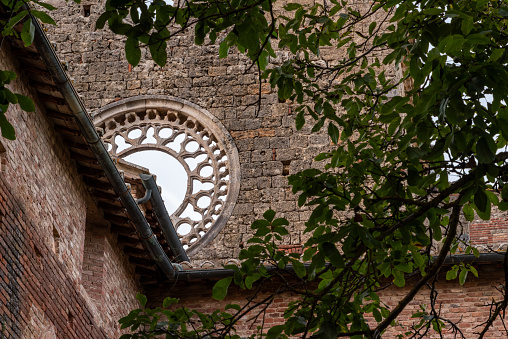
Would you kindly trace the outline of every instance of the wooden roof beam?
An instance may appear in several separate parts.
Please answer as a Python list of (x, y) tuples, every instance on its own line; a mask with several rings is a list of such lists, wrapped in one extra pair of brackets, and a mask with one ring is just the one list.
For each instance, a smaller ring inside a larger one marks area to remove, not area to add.
[(39, 53), (31, 52), (18, 48), (14, 47), (12, 49), (11, 47), (11, 52), (13, 55), (27, 59), (36, 60), (42, 60), (41, 57), (41, 55)]
[(51, 117), (69, 122), (74, 122), (75, 120), (73, 116), (63, 113), (54, 111), (52, 110), (47, 110), (47, 115)]
[(113, 194), (103, 191), (96, 189), (94, 189), (92, 193), (95, 197), (105, 200), (110, 201), (120, 201), (119, 197), (117, 195)]
[(123, 226), (112, 223), (111, 226), (111, 232), (117, 234), (127, 235), (128, 236), (136, 234), (136, 230), (134, 228), (130, 227)]
[(142, 244), (142, 240), (138, 239), (140, 238), (135, 238), (123, 235), (119, 235), (117, 239), (118, 243), (122, 244), (131, 245), (137, 246)]
[(124, 226), (132, 224), (130, 218), (126, 217), (124, 217), (108, 213), (104, 213), (104, 217), (106, 220), (119, 225), (124, 225)]
[(135, 271), (135, 273), (140, 275), (147, 276), (152, 276), (150, 277), (156, 276), (157, 272), (155, 270), (151, 270), (140, 266), (136, 266)]
[(55, 128), (58, 132), (63, 133), (68, 135), (77, 136), (82, 136), (81, 131), (69, 128), (65, 126), (59, 125), (55, 125)]
[(147, 267), (155, 267), (155, 263), (151, 260), (132, 256), (130, 258), (129, 256), (129, 261), (134, 264)]
[(23, 71), (34, 74), (39, 75), (42, 77), (48, 77), (48, 71), (34, 67), (32, 67), (28, 65), (24, 65), (23, 67)]
[(141, 249), (129, 246), (124, 246), (124, 248), (123, 249), (126, 254), (137, 257), (145, 258), (149, 258), (148, 253), (143, 249)]
[(59, 106), (66, 106), (67, 104), (67, 102), (62, 98), (50, 95), (39, 94), (39, 99), (43, 102), (47, 102), (52, 103)]

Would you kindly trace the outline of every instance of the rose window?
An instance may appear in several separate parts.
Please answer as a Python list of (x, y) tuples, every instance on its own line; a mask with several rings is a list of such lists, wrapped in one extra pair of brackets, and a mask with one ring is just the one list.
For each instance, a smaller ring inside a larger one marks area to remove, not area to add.
[(162, 195), (173, 223), (183, 245), (189, 255), (196, 253), (199, 248), (209, 243), (221, 230), (231, 214), (238, 195), (240, 174), (237, 149), (231, 137), (220, 121), (208, 112), (186, 101), (166, 96), (146, 96), (127, 99), (106, 106), (93, 117), (95, 125), (104, 130), (103, 140), (111, 155), (148, 168), (157, 176), (157, 183), (163, 187)]

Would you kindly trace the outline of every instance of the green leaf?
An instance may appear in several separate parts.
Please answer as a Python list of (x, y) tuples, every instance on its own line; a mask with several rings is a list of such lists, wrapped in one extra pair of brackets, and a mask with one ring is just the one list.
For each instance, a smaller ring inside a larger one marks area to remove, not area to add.
[(287, 11), (294, 11), (302, 7), (302, 5), (297, 3), (289, 3), (283, 7)]
[(16, 79), (17, 77), (16, 73), (15, 73), (11, 71), (0, 71), (0, 82), (2, 82), (5, 84), (9, 84), (10, 82), (11, 81)]
[(376, 27), (377, 23), (378, 22), (374, 21), (369, 25), (369, 33), (371, 36), (373, 32)]
[(411, 265), (408, 263), (402, 263), (395, 265), (395, 268), (403, 272), (408, 273), (412, 273), (413, 271), (412, 265)]
[(290, 234), (289, 233), (287, 229), (284, 227), (280, 226), (278, 227), (274, 227), (274, 232), (279, 234), (283, 236), (286, 235)]
[(482, 33), (477, 33), (479, 34), (472, 34), (467, 37), (468, 43), (473, 44), (480, 44), (478, 45), (489, 44), (490, 42), (490, 38)]
[(111, 12), (107, 11), (100, 15), (96, 22), (95, 29), (103, 29), (107, 21), (111, 16)]
[(269, 55), (267, 51), (265, 49), (260, 55), (258, 59), (258, 65), (261, 71), (265, 70), (269, 62)]
[(474, 219), (474, 209), (469, 205), (471, 204), (465, 204), (463, 207), (463, 212), (465, 217), (467, 221), (473, 221)]
[(324, 117), (320, 119), (313, 127), (311, 131), (313, 133), (314, 133), (320, 130), (323, 126), (326, 118)]
[(5, 97), (8, 102), (13, 104), (17, 104), (18, 103), (18, 99), (16, 95), (9, 90), (8, 88), (4, 88), (3, 90), (5, 94)]
[(260, 228), (260, 230), (259, 228), (255, 234), (255, 237), (262, 237), (270, 233), (272, 231), (268, 228)]
[(495, 158), (495, 154), (492, 151), (486, 138), (482, 137), (478, 140), (478, 142), (476, 146), (476, 150), (477, 158), (479, 163), (488, 163), (492, 162)]
[(336, 144), (337, 144), (340, 137), (340, 133), (338, 129), (335, 125), (334, 123), (330, 122), (328, 128), (328, 133), (331, 138), (333, 143)]
[(251, 289), (254, 282), (260, 279), (261, 275), (257, 272), (247, 276), (245, 279), (245, 285), (247, 289)]
[(11, 29), (13, 27), (27, 15), (28, 11), (24, 10), (23, 10), (9, 20), (8, 25), (5, 27)]
[(175, 303), (178, 303), (179, 300), (176, 298), (166, 297), (163, 301), (163, 306), (164, 308), (168, 308), (171, 305)]
[(228, 277), (220, 280), (214, 285), (212, 293), (212, 297), (217, 300), (222, 300), (226, 297), (229, 285), (230, 285), (233, 279), (233, 277)]
[(301, 111), (297, 114), (295, 121), (295, 125), (297, 130), (301, 130), (305, 123), (304, 113), (305, 112)]
[(261, 219), (257, 220), (256, 220), (253, 222), (251, 227), (254, 229), (271, 226), (270, 225), (270, 221), (265, 220)]
[(478, 272), (475, 267), (471, 266), (469, 266), (469, 269), (475, 277), (478, 277)]
[(225, 306), (225, 310), (232, 309), (239, 311), (241, 310), (241, 306), (237, 304), (229, 304)]
[(469, 16), (468, 17), (462, 20), (461, 27), (462, 33), (466, 36), (470, 33), (473, 27), (473, 18)]
[(140, 60), (141, 56), (141, 50), (139, 46), (139, 42), (137, 38), (130, 37), (126, 39), (125, 48), (125, 52), (127, 60), (133, 67), (137, 66)]
[(483, 189), (479, 187), (476, 192), (474, 196), (474, 202), (479, 211), (484, 212), (488, 211), (487, 210), (487, 204), (491, 204), (488, 198)]
[(444, 12), (444, 10), (440, 8), (427, 8), (429, 9), (425, 9), (421, 12), (426, 15), (433, 16), (438, 15)]
[(476, 258), (479, 258), (480, 254), (479, 250), (475, 247), (472, 248), (473, 253)]
[(396, 269), (394, 269), (393, 268), (392, 273), (394, 277), (394, 284), (399, 287), (404, 287), (405, 285), (405, 281), (404, 274), (400, 271)]
[(304, 264), (302, 263), (298, 260), (292, 260), (292, 263), (293, 269), (296, 274), (299, 278), (303, 278), (306, 274), (306, 270)]
[(199, 21), (195, 26), (195, 44), (197, 45), (201, 45), (205, 42), (204, 41), (206, 35), (205, 30), (205, 23), (204, 25), (203, 21)]
[(219, 50), (219, 58), (224, 58), (228, 56), (229, 48), (227, 41), (228, 40), (224, 40), (220, 45)]
[(20, 94), (16, 94), (17, 99), (18, 103), (23, 110), (29, 112), (35, 112), (35, 106), (33, 101), (29, 98)]
[(391, 264), (388, 262), (382, 262), (378, 267), (378, 269), (382, 275), (386, 276), (384, 277), (388, 277), (390, 276), (392, 271)]
[(278, 218), (274, 220), (273, 220), (271, 224), (273, 227), (282, 226), (289, 226), (289, 221), (285, 218)]
[(411, 251), (413, 259), (415, 263), (418, 267), (423, 267), (425, 264), (424, 258), (423, 257), (419, 251), (415, 249), (412, 249)]
[(289, 99), (293, 92), (294, 87), (294, 83), (293, 79), (287, 79), (284, 83), (283, 91), (283, 95), (282, 99)]
[(502, 188), (501, 196), (504, 201), (508, 201), (508, 185), (506, 184), (504, 184), (504, 186)]
[(286, 325), (278, 325), (271, 327), (268, 331), (266, 337), (266, 339), (275, 339), (279, 337), (279, 336), (282, 332), (285, 326)]
[(162, 67), (166, 64), (167, 58), (167, 52), (166, 50), (167, 44), (165, 40), (161, 40), (152, 36), (151, 36), (149, 40), (149, 48), (151, 55), (153, 59), (158, 65)]
[(142, 307), (145, 307), (147, 302), (147, 297), (144, 295), (140, 293), (137, 293), (136, 298), (139, 302)]
[(306, 69), (307, 70), (307, 74), (309, 78), (314, 78), (315, 76), (315, 68), (314, 66), (310, 66), (308, 65)]
[(486, 190), (484, 191), (486, 195), (489, 200), (488, 204), (489, 203), (496, 206), (499, 204), (499, 200), (497, 195), (491, 191), (490, 190)]
[(263, 215), (263, 216), (267, 221), (272, 222), (275, 216), (276, 212), (271, 209), (267, 210)]
[(328, 242), (324, 242), (322, 245), (323, 252), (329, 259), (332, 265), (337, 268), (343, 268), (344, 266), (344, 261), (341, 254), (340, 253), (334, 244)]
[(40, 2), (36, 2), (37, 4), (38, 5), (39, 5), (51, 11), (55, 10), (57, 8), (55, 7), (50, 4), (39, 1)]
[(46, 13), (41, 11), (33, 10), (32, 9), (31, 13), (33, 16), (37, 18), (42, 22), (47, 24), (56, 25), (55, 21)]
[(465, 282), (467, 277), (468, 271), (467, 269), (463, 268), (461, 271), (460, 275), (459, 276), (459, 281), (460, 285), (464, 285)]
[(449, 270), (446, 275), (446, 279), (448, 280), (452, 280), (456, 278), (457, 277), (458, 269), (455, 269), (453, 268)]
[(504, 53), (505, 49), (494, 49), (491, 54), (488, 60), (486, 61), (490, 62), (494, 62), (498, 60)]
[(22, 29), (21, 36), (22, 39), (24, 43), (25, 48), (26, 47), (32, 44), (33, 42), (35, 30), (35, 26), (33, 24), (32, 20), (27, 20), (24, 24)]
[(9, 123), (4, 114), (0, 112), (0, 126), (1, 132), (3, 137), (10, 140), (14, 140), (16, 139), (14, 127)]
[(322, 333), (321, 336), (317, 336), (320, 338), (327, 339), (336, 339), (338, 334), (338, 332), (337, 328), (335, 324), (329, 321), (324, 321), (322, 325), (321, 326), (320, 332)]

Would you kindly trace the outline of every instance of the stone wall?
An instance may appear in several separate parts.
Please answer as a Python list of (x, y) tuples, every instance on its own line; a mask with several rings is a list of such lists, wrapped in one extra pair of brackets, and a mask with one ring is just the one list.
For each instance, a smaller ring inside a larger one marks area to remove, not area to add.
[[(198, 268), (206, 260), (211, 260), (217, 268), (227, 260), (238, 256), (240, 249), (239, 244), (245, 243), (251, 235), (250, 224), (261, 216), (270, 207), (289, 220), (291, 224), (290, 244), (302, 244), (304, 224), (311, 212), (307, 207), (298, 208), (296, 198), (287, 182), (287, 176), (311, 167), (323, 168), (323, 162), (315, 163), (312, 158), (330, 147), (330, 140), (325, 130), (321, 133), (309, 133), (313, 123), (309, 120), (301, 131), (295, 131), (294, 108), (290, 102), (279, 102), (276, 92), (266, 83), (261, 84), (262, 104), (259, 112), (255, 104), (260, 90), (255, 66), (249, 70), (250, 62), (245, 56), (233, 49), (225, 59), (218, 59), (218, 45), (207, 42), (202, 46), (194, 46), (192, 31), (184, 32), (168, 42), (168, 61), (165, 67), (158, 67), (143, 49), (140, 65), (133, 67), (125, 59), (123, 39), (106, 30), (94, 30), (95, 22), (103, 9), (103, 2), (96, 0), (77, 4), (54, 0), (59, 9), (52, 13), (59, 25), (56, 29), (48, 26), (48, 32), (60, 58), (64, 61), (78, 91), (90, 112), (96, 113), (104, 106), (115, 101), (140, 95), (168, 95), (187, 100), (207, 110), (220, 120), (232, 136), (238, 148), (241, 167), (241, 188), (234, 212), (226, 226), (214, 241), (191, 259)], [(332, 64), (345, 51), (324, 46), (321, 54), (323, 61)], [(288, 51), (276, 50), (277, 58), (271, 61), (275, 64), (280, 64), (289, 56)], [(371, 5), (370, 1), (359, 0), (350, 2), (362, 10)], [(395, 70), (387, 70), (387, 78), (395, 77)], [(275, 7), (280, 10), (286, 1), (278, 1)], [(508, 236), (503, 229), (501, 236), (508, 242)], [(362, 27), (363, 32), (367, 34), (368, 27)], [(500, 218), (504, 221), (506, 217), (504, 213)], [(305, 2), (313, 5), (314, 0)]]
[[(311, 212), (306, 208), (298, 208), (296, 199), (287, 183), (287, 176), (312, 166), (320, 167), (324, 165), (314, 163), (313, 158), (331, 145), (327, 134), (310, 134), (311, 124), (307, 124), (300, 132), (295, 130), (293, 106), (288, 102), (279, 102), (275, 91), (267, 84), (262, 85), (262, 108), (258, 112), (256, 103), (259, 87), (255, 68), (247, 71), (250, 64), (246, 57), (233, 50), (226, 59), (218, 59), (218, 45), (207, 43), (203, 46), (194, 46), (192, 33), (186, 32), (169, 42), (169, 56), (167, 65), (160, 68), (143, 52), (141, 64), (131, 68), (125, 59), (122, 40), (106, 30), (94, 31), (94, 25), (103, 5), (92, 3), (89, 17), (84, 16), (82, 5), (70, 3), (62, 5), (53, 15), (59, 24), (57, 28), (49, 28), (49, 35), (57, 50), (58, 55), (66, 64), (75, 86), (92, 114), (108, 104), (117, 100), (145, 94), (168, 95), (187, 100), (202, 107), (219, 119), (233, 137), (239, 152), (241, 167), (241, 187), (235, 210), (227, 225), (214, 241), (191, 259), (198, 266), (205, 260), (212, 260), (216, 267), (220, 267), (227, 259), (238, 257), (241, 243), (246, 243), (250, 235), (250, 224), (271, 207), (291, 222), (291, 244), (301, 244), (304, 222)], [(275, 63), (281, 63), (287, 55), (287, 51), (278, 51)]]
[[(112, 325), (128, 310), (136, 306), (135, 295), (140, 289), (134, 280), (132, 269), (120, 251), (113, 236), (108, 233), (106, 222), (100, 225), (105, 239), (102, 254), (108, 276), (103, 281), (105, 293), (112, 297), (100, 299), (104, 306), (99, 310), (83, 286), (83, 262), (89, 253), (84, 253), (86, 219), (93, 210), (97, 210), (92, 201), (61, 137), (54, 131), (53, 124), (39, 107), (44, 107), (36, 101), (36, 112), (26, 113), (13, 104), (7, 113), (7, 118), (16, 129), (16, 141), (3, 140), (0, 198), (0, 322), (4, 323), (11, 338), (33, 338), (42, 336), (42, 332), (54, 333), (58, 338), (103, 338), (107, 335), (115, 336), (120, 332)], [(0, 53), (0, 69), (15, 71), (19, 78), (8, 87), (13, 91), (35, 99), (20, 66), (12, 60), (9, 45), (6, 41)]]

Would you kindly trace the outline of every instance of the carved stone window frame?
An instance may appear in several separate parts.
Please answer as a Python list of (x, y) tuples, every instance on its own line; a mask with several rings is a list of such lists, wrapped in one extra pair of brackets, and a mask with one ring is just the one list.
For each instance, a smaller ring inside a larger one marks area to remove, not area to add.
[[(204, 109), (186, 100), (164, 95), (148, 95), (128, 98), (105, 106), (94, 115), (93, 120), (96, 127), (104, 130), (103, 142), (113, 145), (109, 153), (114, 157), (122, 157), (144, 150), (157, 150), (169, 154), (180, 162), (187, 172), (188, 176), (187, 190), (184, 202), (171, 216), (176, 229), (184, 223), (191, 224), (190, 234), (180, 237), (184, 247), (188, 246), (187, 253), (191, 257), (214, 239), (224, 227), (232, 213), (239, 194), (241, 174), (238, 151), (233, 139), (227, 130), (217, 118)], [(198, 222), (179, 217), (188, 204), (192, 206), (194, 211), (201, 214), (202, 220)], [(196, 157), (196, 154), (206, 154), (207, 163), (200, 162), (192, 171), (184, 160), (190, 157)], [(177, 153), (166, 146), (182, 133), (186, 137), (181, 143), (181, 151)], [(213, 188), (205, 191), (193, 192), (193, 183), (196, 179), (202, 182), (213, 183)], [(117, 147), (115, 139), (119, 134), (131, 147), (116, 154)], [(142, 143), (146, 137), (148, 128), (153, 128), (156, 144), (146, 144)], [(209, 208), (197, 208), (197, 200), (205, 195), (210, 198)], [(200, 171), (205, 166), (212, 167), (213, 174), (208, 177), (202, 177)], [(200, 145), (197, 151), (187, 152), (186, 145), (190, 142), (196, 142)], [(128, 138), (128, 134), (135, 129), (141, 129), (142, 135), (133, 140)], [(159, 132), (164, 128), (172, 128), (171, 137), (165, 138), (160, 137)]]

